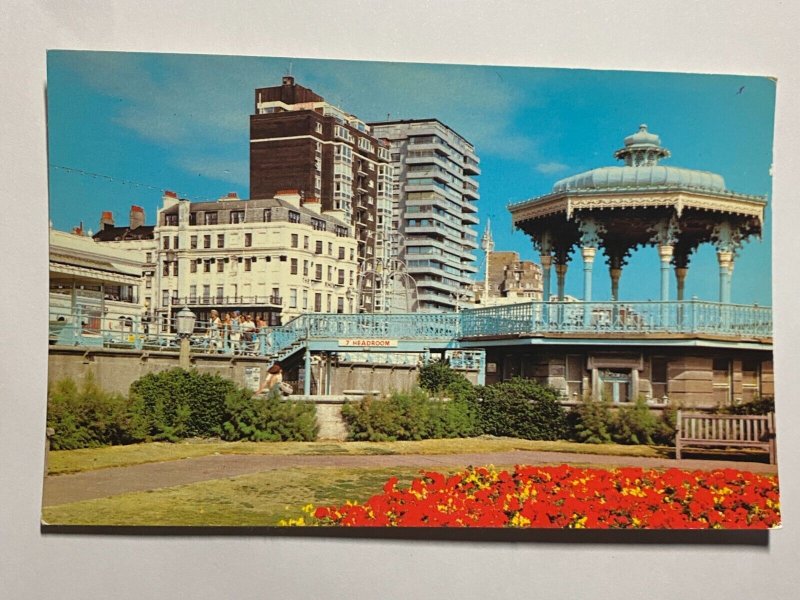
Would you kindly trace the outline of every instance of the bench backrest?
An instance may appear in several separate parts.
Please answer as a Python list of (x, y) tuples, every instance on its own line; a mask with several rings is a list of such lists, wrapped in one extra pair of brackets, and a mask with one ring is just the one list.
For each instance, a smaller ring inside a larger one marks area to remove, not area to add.
[(764, 442), (774, 435), (774, 412), (766, 415), (714, 415), (690, 413), (683, 413), (680, 409), (677, 413), (677, 431), (676, 436), (683, 440), (713, 440), (737, 442)]

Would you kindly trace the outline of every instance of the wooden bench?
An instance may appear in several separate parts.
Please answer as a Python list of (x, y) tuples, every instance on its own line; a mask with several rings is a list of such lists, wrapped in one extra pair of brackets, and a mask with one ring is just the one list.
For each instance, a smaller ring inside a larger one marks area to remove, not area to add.
[(682, 450), (687, 447), (709, 446), (763, 449), (769, 453), (770, 464), (776, 464), (774, 413), (763, 415), (720, 415), (685, 413), (677, 411), (675, 442), (676, 450), (676, 459), (680, 459)]

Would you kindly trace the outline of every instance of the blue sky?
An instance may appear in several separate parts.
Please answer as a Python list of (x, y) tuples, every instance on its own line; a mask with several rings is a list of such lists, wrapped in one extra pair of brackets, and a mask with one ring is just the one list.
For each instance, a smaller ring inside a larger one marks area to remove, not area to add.
[[(142, 205), (151, 224), (166, 188), (194, 200), (217, 198), (232, 190), (248, 197), (249, 161), (248, 135), (254, 88), (277, 85), (289, 67), (298, 82), (366, 121), (436, 117), (473, 142), (481, 159), (479, 234), (490, 216), (497, 250), (517, 250), (524, 259), (539, 260), (527, 236), (513, 231), (506, 204), (548, 193), (557, 179), (592, 168), (617, 164), (612, 153), (622, 146), (623, 138), (645, 122), (673, 155), (664, 164), (720, 173), (731, 191), (771, 197), (771, 176), (775, 82), (759, 77), (528, 68), (187, 55), (50, 51), (48, 55), (47, 97), (51, 220), (62, 231), (80, 223), (96, 231), (102, 210), (112, 210), (118, 224), (126, 224), (130, 204)], [(746, 243), (735, 263), (732, 302), (771, 304), (771, 213), (768, 208), (764, 237)], [(623, 273), (619, 291), (622, 300), (658, 299), (659, 264), (655, 248), (639, 249)], [(713, 247), (704, 247), (694, 256), (686, 283), (686, 295), (716, 301), (718, 294), (717, 265)], [(598, 300), (610, 298), (610, 283), (602, 255), (596, 259), (592, 295)], [(580, 297), (583, 282), (579, 258), (575, 257), (567, 277), (567, 293)], [(57, 165), (107, 176), (95, 177), (57, 169)]]

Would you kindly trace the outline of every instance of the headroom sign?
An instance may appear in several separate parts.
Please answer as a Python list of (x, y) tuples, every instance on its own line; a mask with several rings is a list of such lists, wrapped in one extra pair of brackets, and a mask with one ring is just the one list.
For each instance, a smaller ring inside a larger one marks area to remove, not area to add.
[(340, 339), (338, 342), (339, 346), (346, 347), (397, 347), (398, 343), (398, 340), (386, 339)]

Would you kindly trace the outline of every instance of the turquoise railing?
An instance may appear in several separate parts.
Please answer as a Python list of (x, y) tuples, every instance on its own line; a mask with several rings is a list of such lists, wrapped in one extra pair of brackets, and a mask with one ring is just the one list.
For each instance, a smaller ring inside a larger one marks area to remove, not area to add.
[[(364, 314), (341, 314), (311, 313), (302, 315), (282, 326), (274, 326), (255, 334), (251, 340), (232, 340), (228, 330), (210, 331), (206, 323), (197, 323), (191, 342), (191, 352), (263, 356), (279, 360), (300, 349), (309, 340), (363, 339), (383, 339), (427, 341), (443, 344), (460, 339), (551, 334), (618, 336), (693, 334), (739, 339), (768, 338), (772, 336), (772, 308), (753, 305), (737, 305), (691, 300), (682, 302), (535, 302), (464, 310), (450, 313)], [(138, 322), (118, 329), (90, 328), (75, 318), (52, 314), (50, 324), (50, 342), (58, 345), (176, 351), (179, 347), (178, 335), (170, 332), (157, 332), (153, 324), (147, 328)]]
[(557, 333), (574, 334), (704, 334), (737, 337), (772, 337), (772, 308), (753, 305), (738, 305), (692, 300), (679, 302), (536, 302), (465, 310), (461, 314), (461, 335), (466, 338), (491, 336)]

